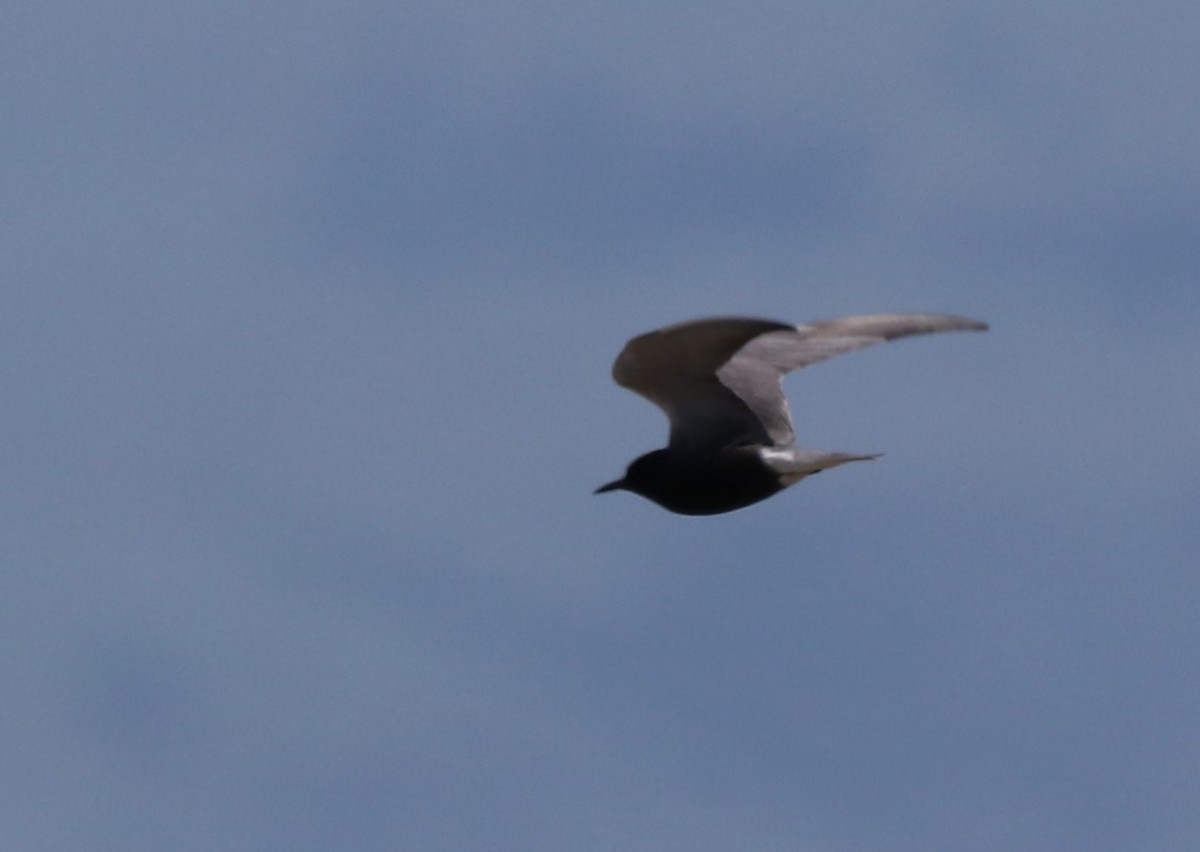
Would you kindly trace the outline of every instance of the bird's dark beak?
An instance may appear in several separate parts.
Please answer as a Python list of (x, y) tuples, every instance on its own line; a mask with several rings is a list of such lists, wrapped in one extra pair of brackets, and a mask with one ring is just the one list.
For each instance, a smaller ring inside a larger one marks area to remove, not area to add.
[(598, 494), (604, 493), (624, 488), (625, 481), (623, 478), (606, 484), (596, 489), (593, 493)]

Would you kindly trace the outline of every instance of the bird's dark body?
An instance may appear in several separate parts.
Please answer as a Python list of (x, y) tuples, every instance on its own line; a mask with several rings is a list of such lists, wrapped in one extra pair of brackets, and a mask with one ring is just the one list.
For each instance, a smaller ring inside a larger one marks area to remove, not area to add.
[(785, 487), (778, 475), (763, 463), (756, 449), (751, 447), (724, 448), (707, 456), (665, 448), (645, 454), (632, 462), (628, 470), (623, 488), (638, 494), (675, 513), (694, 516), (720, 514), (752, 505), (777, 493)]

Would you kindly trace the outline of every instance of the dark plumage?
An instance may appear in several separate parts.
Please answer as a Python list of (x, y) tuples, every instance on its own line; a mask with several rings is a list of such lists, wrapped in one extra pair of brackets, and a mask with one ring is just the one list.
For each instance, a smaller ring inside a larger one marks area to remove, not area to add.
[(719, 318), (692, 320), (635, 337), (627, 343), (613, 365), (614, 381), (656, 403), (668, 416), (671, 428), (668, 446), (639, 457), (629, 465), (624, 477), (597, 489), (596, 494), (619, 489), (637, 493), (674, 512), (691, 515), (717, 514), (745, 507), (768, 497), (810, 475), (847, 462), (877, 458), (879, 454), (855, 454), (808, 450), (795, 446), (793, 428), (780, 381), (785, 373), (842, 353), (905, 336), (953, 330), (987, 330), (986, 323), (956, 316), (931, 314), (878, 314), (847, 317), (797, 326), (753, 318)]

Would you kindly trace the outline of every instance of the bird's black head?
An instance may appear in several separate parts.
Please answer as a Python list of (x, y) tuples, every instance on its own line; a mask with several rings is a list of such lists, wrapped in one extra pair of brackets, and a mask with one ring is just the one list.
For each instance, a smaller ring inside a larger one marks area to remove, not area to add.
[(655, 495), (670, 478), (671, 474), (665, 450), (658, 450), (639, 457), (629, 464), (624, 477), (599, 487), (594, 493), (598, 494), (618, 490), (626, 490), (657, 501)]

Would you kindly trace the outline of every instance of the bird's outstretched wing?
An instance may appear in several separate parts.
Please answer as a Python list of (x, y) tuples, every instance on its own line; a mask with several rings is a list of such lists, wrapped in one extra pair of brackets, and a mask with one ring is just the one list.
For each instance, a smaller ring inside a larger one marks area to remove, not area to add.
[(953, 330), (986, 330), (986, 324), (962, 317), (932, 314), (881, 314), (861, 315), (794, 326), (773, 321), (747, 318), (716, 318), (689, 321), (636, 337), (627, 344), (613, 365), (615, 382), (648, 398), (666, 412), (671, 424), (670, 446), (696, 451), (739, 443), (759, 443), (778, 446), (791, 445), (795, 437), (779, 379), (787, 372), (850, 351), (905, 336)]
[(860, 315), (805, 324), (790, 329), (767, 332), (748, 341), (717, 372), (718, 379), (743, 401), (759, 419), (774, 445), (790, 445), (795, 438), (780, 380), (785, 373), (845, 353), (902, 337), (952, 330), (987, 330), (987, 324), (959, 316), (915, 313)]
[(749, 441), (765, 443), (771, 442), (759, 418), (737, 394), (719, 380), (718, 371), (747, 343), (766, 333), (795, 331), (794, 326), (767, 320), (731, 317), (694, 320), (673, 325), (635, 337), (628, 342), (613, 364), (613, 377), (616, 383), (645, 397), (662, 409), (671, 423), (670, 445), (698, 451), (714, 446), (722, 446), (745, 436)]

